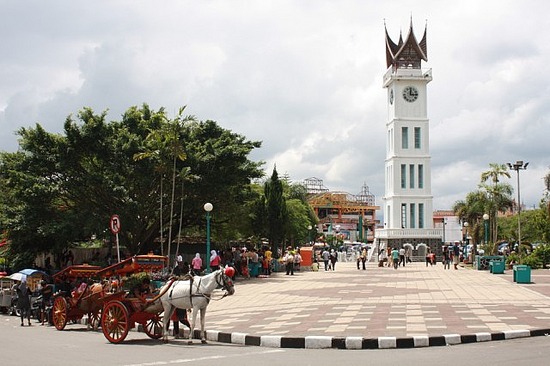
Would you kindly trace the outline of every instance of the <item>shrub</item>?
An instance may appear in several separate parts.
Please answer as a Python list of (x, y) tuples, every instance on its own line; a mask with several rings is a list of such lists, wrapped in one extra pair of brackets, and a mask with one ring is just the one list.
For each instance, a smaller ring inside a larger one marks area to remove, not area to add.
[(527, 265), (531, 267), (531, 269), (537, 269), (542, 268), (543, 264), (542, 260), (537, 256), (534, 254), (530, 254), (530, 255), (523, 258), (522, 259), (522, 264)]
[(538, 258), (539, 258), (542, 263), (542, 265), (545, 269), (550, 262), (550, 244), (542, 244), (540, 245), (534, 249), (533, 254), (534, 255)]

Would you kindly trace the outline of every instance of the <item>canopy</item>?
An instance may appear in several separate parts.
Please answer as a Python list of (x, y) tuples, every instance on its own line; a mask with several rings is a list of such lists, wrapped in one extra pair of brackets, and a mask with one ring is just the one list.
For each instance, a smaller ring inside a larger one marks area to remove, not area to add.
[(116, 275), (121, 275), (131, 273), (159, 271), (165, 267), (167, 263), (167, 257), (150, 254), (148, 255), (138, 255), (128, 258), (103, 269), (97, 272), (96, 276), (104, 278)]
[(46, 273), (40, 270), (34, 269), (24, 269), (18, 272), (21, 273), (27, 276), (40, 275), (46, 275)]

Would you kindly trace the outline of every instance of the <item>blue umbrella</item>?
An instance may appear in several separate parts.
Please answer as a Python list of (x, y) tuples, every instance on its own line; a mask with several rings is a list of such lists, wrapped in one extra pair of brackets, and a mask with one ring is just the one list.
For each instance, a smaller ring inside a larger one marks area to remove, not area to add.
[(24, 269), (18, 272), (21, 273), (27, 276), (32, 276), (36, 274), (46, 275), (46, 273), (40, 270), (34, 269)]

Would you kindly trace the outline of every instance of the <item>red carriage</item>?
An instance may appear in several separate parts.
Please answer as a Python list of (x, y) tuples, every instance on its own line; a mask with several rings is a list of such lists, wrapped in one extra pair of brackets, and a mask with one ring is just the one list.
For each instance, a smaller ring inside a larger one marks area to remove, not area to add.
[[(149, 295), (142, 296), (135, 294), (132, 290), (127, 288), (123, 295), (105, 301), (102, 311), (101, 324), (103, 333), (107, 340), (112, 343), (121, 343), (126, 337), (130, 329), (134, 328), (138, 324), (142, 326), (143, 330), (150, 338), (157, 339), (162, 337), (162, 321), (161, 316), (163, 309), (158, 296)], [(150, 274), (161, 271), (166, 268), (167, 262), (167, 257), (149, 254), (151, 255), (138, 255), (127, 259), (99, 271), (95, 274), (100, 277), (127, 276), (144, 272)]]
[(97, 273), (102, 267), (84, 264), (70, 266), (52, 276), (58, 291), (54, 294), (52, 313), (52, 321), (56, 329), (63, 330), (68, 322), (77, 322), (85, 316), (88, 316), (88, 326), (98, 327), (104, 300), (114, 296), (121, 296), (116, 294), (106, 294), (104, 290), (92, 284), (91, 279), (97, 277)]

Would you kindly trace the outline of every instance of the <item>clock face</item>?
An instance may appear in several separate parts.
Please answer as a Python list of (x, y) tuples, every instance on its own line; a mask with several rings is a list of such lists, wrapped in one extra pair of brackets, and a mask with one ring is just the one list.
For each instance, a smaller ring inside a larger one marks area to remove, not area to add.
[(393, 89), (390, 89), (390, 90), (389, 100), (390, 104), (394, 104), (393, 103), (394, 96)]
[(414, 102), (418, 97), (419, 93), (417, 89), (413, 86), (408, 86), (404, 88), (403, 93), (403, 98), (408, 102)]

